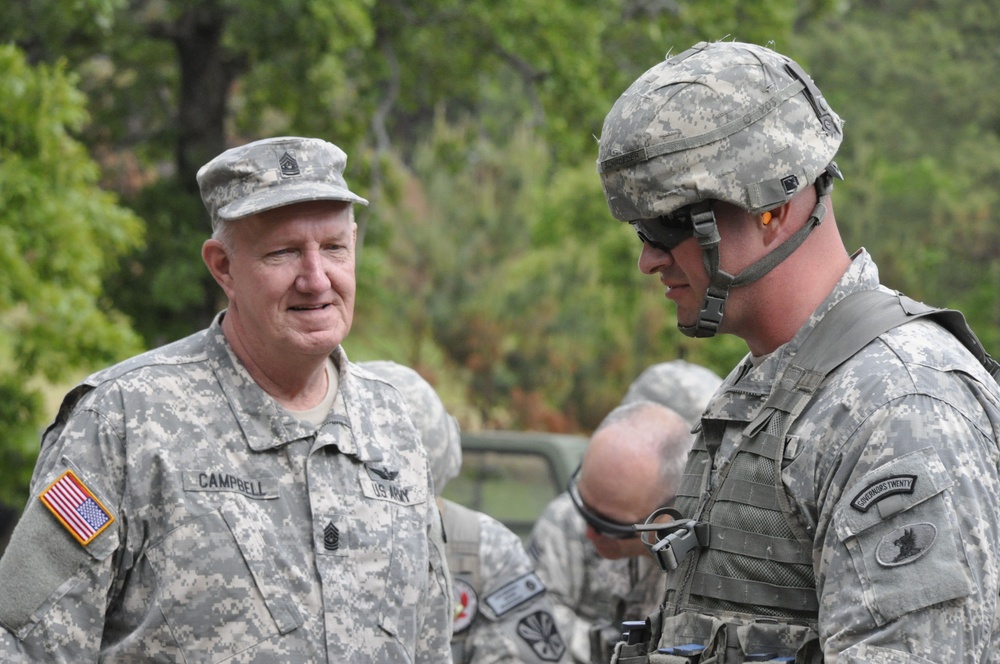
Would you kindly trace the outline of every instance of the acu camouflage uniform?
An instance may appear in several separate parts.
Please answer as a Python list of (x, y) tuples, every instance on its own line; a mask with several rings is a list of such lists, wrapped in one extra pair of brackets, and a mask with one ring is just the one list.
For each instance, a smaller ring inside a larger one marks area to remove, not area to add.
[(721, 378), (710, 369), (682, 360), (673, 360), (655, 364), (646, 368), (629, 386), (621, 402), (622, 405), (643, 400), (661, 404), (673, 410), (693, 425), (698, 421), (712, 395), (722, 382)]
[(559, 629), (568, 642), (573, 661), (582, 664), (606, 664), (611, 656), (611, 650), (621, 637), (621, 622), (628, 620), (643, 620), (658, 609), (665, 591), (665, 576), (651, 557), (645, 556), (612, 560), (602, 558), (586, 536), (586, 523), (574, 506), (568, 494), (564, 492), (548, 504), (533, 528), (529, 551), (539, 575), (545, 582), (554, 604)]
[(500, 522), (486, 515), (444, 499), (443, 512), (449, 568), (453, 576), (456, 610), (453, 641), (453, 653), (455, 664), (497, 664), (569, 662), (567, 647), (556, 621), (551, 595), (537, 574), (518, 536)]
[[(755, 661), (862, 663), (999, 662), (1000, 474), (998, 386), (977, 359), (949, 332), (930, 320), (913, 320), (881, 334), (812, 386), (817, 388), (789, 429), (782, 413), (764, 407), (808, 335), (837, 302), (854, 293), (881, 290), (874, 262), (861, 250), (831, 293), (791, 340), (763, 359), (746, 358), (729, 376), (706, 410), (676, 506), (682, 515), (704, 525), (685, 528), (695, 545), (667, 577), (668, 589), (662, 610), (650, 617), (649, 644), (620, 644), (617, 663), (710, 664)], [(833, 160), (842, 140), (842, 123), (799, 64), (762, 46), (732, 42), (701, 43), (649, 69), (621, 95), (604, 122), (597, 166), (612, 216), (634, 225), (644, 243), (668, 252), (687, 236), (697, 240), (710, 282), (697, 323), (678, 327), (689, 336), (713, 336), (721, 327), (728, 290), (755, 282), (790, 255), (823, 220), (833, 181), (841, 175)], [(809, 219), (783, 242), (735, 276), (722, 271), (714, 202), (723, 201), (755, 215), (780, 207), (811, 185), (819, 199)], [(659, 555), (671, 541), (681, 530), (651, 547)]]
[[(586, 535), (586, 523), (574, 506), (568, 494), (564, 492), (550, 502), (533, 528), (529, 550), (539, 575), (547, 585), (554, 603), (559, 628), (568, 642), (573, 660), (578, 663), (609, 662), (612, 647), (621, 639), (621, 621), (643, 619), (658, 608), (663, 596), (665, 580), (656, 563), (649, 557), (609, 560), (601, 557)], [(671, 408), (692, 424), (698, 419), (721, 380), (712, 370), (681, 360), (673, 360), (648, 366), (627, 388), (622, 405), (638, 401), (651, 401)]]
[[(439, 498), (446, 537), (445, 551), (453, 583), (454, 616), (452, 652), (455, 664), (537, 664), (568, 661), (566, 646), (556, 624), (552, 603), (544, 585), (536, 574), (519, 537), (499, 521), (451, 501)], [(402, 393), (427, 450), (435, 492), (439, 496), (448, 482), (459, 474), (462, 456), (459, 427), (432, 386), (413, 369), (391, 361), (361, 362), (364, 368), (390, 381)]]
[(688, 663), (688, 659), (654, 651), (696, 642), (707, 646), (701, 662), (772, 661), (761, 655), (790, 658), (773, 661), (857, 663), (996, 662), (1000, 660), (997, 602), (1000, 555), (1000, 484), (997, 441), (1000, 413), (997, 385), (975, 358), (944, 329), (929, 321), (912, 322), (884, 333), (828, 376), (776, 449), (767, 451), (744, 436), (806, 335), (835, 303), (851, 293), (879, 288), (877, 268), (862, 250), (836, 288), (793, 339), (754, 366), (748, 356), (729, 376), (706, 412), (676, 505), (680, 512), (710, 524), (710, 546), (697, 550), (667, 576), (668, 590), (662, 612), (652, 617), (654, 639), (648, 657), (622, 646), (616, 662)]
[[(356, 663), (417, 662), (439, 664), (450, 660), (450, 602), (438, 514), (433, 501), (425, 452), (399, 392), (383, 380), (352, 365), (340, 348), (331, 357), (339, 369), (339, 389), (329, 415), (318, 429), (283, 410), (252, 379), (230, 350), (219, 327), (220, 318), (207, 330), (95, 374), (69, 393), (54, 423), (45, 434), (28, 504), (0, 567), (0, 662), (127, 662)], [(38, 498), (64, 472), (71, 471), (113, 519), (84, 547)]]

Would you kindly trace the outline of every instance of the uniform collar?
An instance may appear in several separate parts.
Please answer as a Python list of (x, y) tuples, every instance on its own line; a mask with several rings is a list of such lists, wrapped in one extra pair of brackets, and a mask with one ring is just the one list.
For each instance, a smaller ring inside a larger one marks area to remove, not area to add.
[(224, 310), (215, 319), (206, 334), (206, 352), (208, 360), (230, 405), (250, 449), (260, 451), (276, 448), (291, 442), (316, 436), (318, 445), (336, 445), (340, 452), (365, 460), (382, 460), (381, 451), (369, 445), (359, 444), (352, 425), (357, 420), (351, 416), (351, 404), (356, 400), (353, 395), (355, 381), (351, 381), (349, 360), (341, 347), (336, 348), (330, 355), (339, 372), (338, 391), (331, 409), (324, 423), (318, 430), (311, 425), (300, 420), (281, 407), (254, 381), (225, 338), (221, 326)]
[(789, 341), (778, 348), (753, 368), (749, 353), (727, 377), (718, 393), (720, 397), (712, 402), (704, 416), (709, 419), (748, 421), (753, 418), (776, 384), (779, 378), (814, 327), (836, 304), (854, 292), (877, 289), (879, 285), (878, 269), (868, 252), (862, 248), (853, 255), (851, 264), (830, 293)]

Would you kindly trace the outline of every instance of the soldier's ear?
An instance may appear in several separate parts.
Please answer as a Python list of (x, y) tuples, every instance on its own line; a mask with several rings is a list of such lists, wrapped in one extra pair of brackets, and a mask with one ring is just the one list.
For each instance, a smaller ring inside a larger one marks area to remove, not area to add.
[(231, 263), (228, 249), (221, 241), (210, 238), (203, 243), (202, 252), (203, 260), (213, 277), (230, 299), (231, 297), (232, 286)]

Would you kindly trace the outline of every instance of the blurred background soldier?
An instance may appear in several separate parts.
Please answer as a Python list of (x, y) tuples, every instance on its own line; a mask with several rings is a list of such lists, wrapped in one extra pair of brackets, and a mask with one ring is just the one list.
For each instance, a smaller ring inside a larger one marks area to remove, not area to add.
[(668, 407), (690, 423), (694, 428), (713, 394), (723, 380), (711, 369), (683, 360), (673, 360), (648, 366), (629, 386), (620, 404), (625, 404), (642, 400), (655, 402)]
[(702, 42), (651, 67), (618, 98), (605, 120), (599, 144), (598, 170), (612, 216), (633, 226), (642, 244), (639, 269), (658, 278), (677, 310), (678, 329), (693, 337), (733, 334), (745, 340), (750, 354), (732, 371), (705, 410), (675, 506), (681, 516), (649, 539), (651, 551), (666, 573), (667, 592), (644, 640), (617, 646), (616, 662), (640, 663), (773, 661), (858, 663), (997, 662), (1000, 657), (997, 617), (1000, 559), (1000, 475), (997, 468), (1000, 391), (990, 372), (997, 369), (957, 312), (936, 311), (881, 286), (875, 262), (863, 249), (849, 255), (838, 229), (830, 193), (840, 172), (833, 160), (842, 140), (842, 124), (810, 77), (794, 61), (767, 48), (738, 42)]
[[(632, 503), (620, 514), (627, 529), (600, 527), (600, 522), (588, 523), (581, 512), (582, 503), (575, 504), (570, 490), (559, 495), (546, 507), (532, 531), (529, 549), (539, 575), (549, 587), (561, 630), (568, 640), (575, 663), (608, 662), (611, 648), (621, 637), (621, 621), (645, 618), (662, 601), (663, 577), (630, 524), (640, 523), (674, 494), (690, 442), (689, 432), (721, 380), (713, 371), (681, 360), (657, 364), (645, 369), (629, 387), (621, 405), (594, 432), (586, 454), (592, 467), (599, 468), (598, 457), (606, 464), (607, 489), (598, 489), (597, 474), (589, 474), (592, 500), (602, 505)], [(664, 407), (653, 408), (650, 400), (667, 407), (677, 403), (677, 413)], [(627, 404), (645, 404), (642, 409), (621, 408)], [(613, 453), (617, 445), (621, 445), (621, 457)], [(630, 465), (645, 454), (645, 462)], [(590, 510), (592, 514), (611, 514)]]
[(452, 575), (455, 610), (452, 651), (455, 664), (498, 664), (568, 662), (565, 644), (555, 621), (551, 602), (545, 586), (537, 576), (518, 536), (497, 520), (440, 497), (445, 485), (459, 473), (462, 457), (459, 428), (431, 385), (412, 369), (390, 361), (362, 362), (365, 368), (385, 378), (402, 392), (427, 449), (437, 500), (443, 517), (448, 564)]

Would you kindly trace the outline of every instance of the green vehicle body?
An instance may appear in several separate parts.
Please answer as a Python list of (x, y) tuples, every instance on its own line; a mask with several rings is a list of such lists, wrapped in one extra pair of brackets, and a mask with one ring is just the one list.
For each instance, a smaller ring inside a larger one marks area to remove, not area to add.
[(463, 462), (460, 474), (449, 482), (442, 493), (445, 498), (496, 518), (520, 536), (526, 544), (533, 525), (549, 501), (565, 490), (568, 480), (579, 464), (589, 439), (582, 435), (524, 431), (477, 431), (462, 433)]

